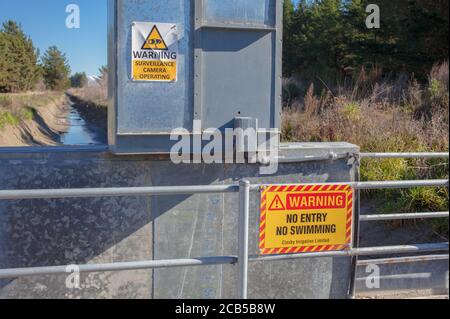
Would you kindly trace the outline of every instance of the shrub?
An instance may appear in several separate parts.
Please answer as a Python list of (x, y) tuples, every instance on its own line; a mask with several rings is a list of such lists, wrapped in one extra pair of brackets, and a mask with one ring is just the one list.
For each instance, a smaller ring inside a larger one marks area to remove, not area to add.
[[(314, 86), (310, 85), (305, 97), (292, 102), (283, 112), (283, 128), (282, 137), (284, 141), (320, 142), (346, 141), (359, 145), (364, 152), (403, 152), (448, 151), (449, 146), (448, 107), (448, 62), (434, 65), (428, 85), (422, 85), (402, 74), (401, 79), (383, 80), (374, 75), (368, 76), (371, 72), (364, 69), (365, 75), (361, 74), (353, 84), (346, 83), (332, 89), (339, 94), (328, 93), (317, 96), (314, 92)], [(365, 181), (432, 179), (448, 179), (448, 163), (437, 160), (397, 159), (365, 160), (361, 162), (361, 179)], [(364, 196), (380, 201), (382, 212), (448, 211), (448, 189), (416, 188), (407, 190), (383, 190), (363, 192)], [(449, 230), (444, 225), (446, 221), (435, 221), (431, 225), (447, 236)], [(415, 110), (424, 108), (426, 104), (430, 117), (416, 116)]]

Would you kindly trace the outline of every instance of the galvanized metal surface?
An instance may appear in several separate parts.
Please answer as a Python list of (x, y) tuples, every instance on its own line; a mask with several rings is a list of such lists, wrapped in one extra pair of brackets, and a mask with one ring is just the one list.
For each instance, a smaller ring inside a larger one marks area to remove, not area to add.
[(246, 26), (253, 25), (262, 25), (275, 26), (275, 12), (276, 0), (231, 0), (224, 2), (220, 0), (204, 0), (205, 14), (205, 22), (215, 22), (227, 24), (228, 23), (238, 24)]
[[(168, 153), (176, 142), (169, 139), (173, 129), (182, 128), (193, 134), (193, 120), (202, 120), (202, 130), (209, 128), (232, 128), (234, 117), (248, 117), (257, 118), (262, 129), (279, 129), (281, 120), (282, 0), (236, 0), (230, 1), (198, 0), (194, 1), (168, 0), (162, 4), (151, 0), (132, 1), (114, 0), (109, 2), (108, 36), (109, 42), (109, 68), (115, 76), (109, 80), (109, 144), (112, 151), (121, 154), (147, 154)], [(178, 79), (177, 83), (131, 82), (131, 24), (135, 21), (173, 23), (177, 24), (180, 34), (178, 70)]]
[[(305, 258), (310, 263), (315, 259), (323, 259), (343, 257), (369, 256), (444, 251), (448, 252), (448, 243), (409, 245), (382, 247), (356, 248), (349, 251), (337, 252), (314, 253), (297, 255), (267, 256), (261, 257), (253, 255), (248, 258), (248, 242), (249, 222), (248, 218), (250, 202), (250, 189), (256, 190), (255, 184), (251, 188), (249, 182), (243, 182), (239, 185), (231, 184), (199, 186), (163, 187), (136, 187), (83, 189), (0, 191), (0, 199), (7, 200), (15, 200), (21, 198), (29, 199), (46, 198), (44, 199), (83, 197), (89, 198), (93, 197), (152, 196), (169, 196), (194, 193), (198, 192), (202, 194), (234, 193), (240, 190), (239, 219), (239, 256), (211, 257), (175, 259), (167, 259), (147, 261), (111, 263), (96, 263), (89, 265), (79, 265), (80, 272), (85, 273), (104, 271), (113, 272), (135, 270), (167, 268), (182, 268), (190, 266), (207, 266), (238, 263), (239, 296), (247, 299), (248, 261), (258, 266), (265, 264), (280, 261), (284, 263), (295, 260), (297, 264)], [(448, 186), (448, 181), (442, 180), (431, 181), (375, 182), (361, 183), (351, 182), (350, 184), (358, 189), (364, 189), (423, 186), (430, 187)], [(50, 267), (15, 268), (0, 270), (0, 278), (5, 278), (54, 274), (66, 274), (66, 266)], [(446, 257), (433, 256), (429, 257), (409, 257), (358, 262), (358, 267), (366, 266), (377, 263), (384, 265), (403, 263), (441, 261)], [(377, 215), (362, 216), (361, 220), (366, 221), (391, 219), (448, 217), (448, 212), (432, 213)], [(385, 287), (395, 287), (394, 283), (388, 286), (385, 282), (412, 280), (415, 284), (429, 275), (414, 275), (390, 274), (381, 277)], [(361, 285), (361, 277), (356, 282)], [(227, 266), (215, 266), (223, 269)], [(187, 272), (185, 272), (184, 277), (186, 281)], [(254, 241), (250, 246), (256, 246)], [(209, 249), (199, 249), (204, 252)], [(166, 277), (165, 281), (170, 277)]]
[(238, 239), (239, 253), (238, 257), (239, 277), (238, 281), (239, 283), (239, 299), (248, 299), (248, 283), (249, 239), (249, 222), (250, 194), (250, 183), (248, 180), (240, 181), (239, 198), (240, 202), (239, 211), (239, 235)]
[[(238, 194), (234, 192), (225, 194), (126, 196), (113, 197), (24, 200), (0, 200), (0, 268), (15, 268), (78, 264), (106, 264), (145, 260), (157, 260), (190, 259), (196, 256), (235, 256), (238, 251)], [(174, 165), (165, 160), (150, 160), (146, 156), (116, 157), (105, 153), (75, 152), (69, 152), (0, 152), (0, 189), (21, 190), (30, 189), (89, 189), (94, 187), (119, 188), (161, 187), (175, 185), (216, 185), (227, 188), (246, 178), (252, 183), (281, 183), (342, 182), (354, 179), (354, 167), (345, 160), (282, 164), (275, 176), (259, 176), (259, 165)], [(238, 267), (231, 265), (196, 267), (84, 274), (81, 278), (82, 290), (72, 290), (65, 287), (66, 274), (51, 276), (35, 276), (0, 282), (0, 298), (237, 298)], [(249, 264), (248, 298), (346, 298), (349, 274), (350, 259), (328, 257), (281, 262), (253, 262)], [(250, 195), (249, 253), (253, 255), (258, 253), (259, 194), (253, 191)], [(318, 152), (329, 152), (330, 148), (324, 144), (324, 149), (315, 147)], [(288, 152), (280, 155), (292, 155)]]
[[(191, 129), (193, 120), (192, 107), (192, 81), (193, 77), (192, 68), (193, 56), (192, 47), (192, 40), (194, 35), (192, 31), (191, 1), (175, 0), (168, 0), (163, 3), (147, 0), (134, 1), (124, 0), (107, 1), (111, 8), (111, 12), (116, 12), (109, 16), (109, 32), (115, 32), (117, 36), (111, 36), (109, 41), (115, 41), (109, 44), (110, 56), (115, 58), (109, 61), (109, 66), (113, 67), (116, 71), (115, 81), (111, 85), (117, 95), (109, 110), (114, 115), (117, 126), (111, 124), (110, 129), (116, 128), (115, 134), (151, 134), (170, 133), (172, 129), (181, 127)], [(131, 81), (131, 23), (136, 22), (171, 23), (177, 24), (179, 32), (178, 79), (177, 83), (162, 83), (156, 82), (140, 83)]]
[(430, 261), (436, 261), (449, 260), (449, 255), (428, 255), (426, 256), (401, 257), (387, 258), (380, 259), (360, 260), (358, 262), (358, 266), (366, 266), (376, 264), (374, 265), (390, 264), (413, 263), (417, 262)]

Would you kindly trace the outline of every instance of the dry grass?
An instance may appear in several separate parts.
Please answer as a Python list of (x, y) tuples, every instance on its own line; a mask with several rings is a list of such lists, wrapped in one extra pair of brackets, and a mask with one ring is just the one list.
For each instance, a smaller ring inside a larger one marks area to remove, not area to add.
[(107, 107), (107, 90), (106, 86), (102, 86), (91, 86), (78, 89), (72, 89), (68, 90), (68, 93), (90, 104), (101, 107)]
[(345, 84), (336, 88), (323, 90), (321, 94), (317, 94), (314, 86), (310, 85), (303, 98), (298, 91), (303, 86), (292, 79), (285, 81), (285, 96), (287, 95), (283, 119), (283, 138), (287, 141), (347, 141), (359, 145), (363, 151), (393, 152), (398, 151), (423, 151), (427, 150), (440, 151), (448, 150), (449, 137), (448, 132), (449, 119), (448, 114), (449, 105), (448, 86), (448, 62), (434, 66), (430, 74), (430, 79), (428, 85), (420, 85), (414, 80), (403, 75), (392, 81), (381, 79), (381, 71), (377, 68), (369, 71), (363, 70), (351, 85)]
[[(327, 87), (320, 93), (311, 84), (305, 93), (305, 85), (297, 80), (291, 79), (284, 80), (285, 104), (283, 120), (283, 140), (288, 141), (318, 142), (339, 141), (350, 142), (360, 146), (363, 152), (445, 151), (449, 150), (449, 76), (448, 61), (434, 66), (430, 73), (428, 83), (420, 84), (412, 78), (403, 74), (395, 79), (383, 79), (378, 68), (371, 70), (362, 70), (358, 77), (332, 89)], [(396, 160), (378, 160), (362, 161), (361, 172), (363, 180), (391, 180), (433, 178), (448, 178), (448, 163), (437, 160), (428, 161), (396, 159)], [(403, 212), (448, 210), (448, 189), (422, 189), (373, 192), (369, 195), (382, 199), (385, 212)], [(441, 234), (448, 235), (448, 222), (435, 224)]]

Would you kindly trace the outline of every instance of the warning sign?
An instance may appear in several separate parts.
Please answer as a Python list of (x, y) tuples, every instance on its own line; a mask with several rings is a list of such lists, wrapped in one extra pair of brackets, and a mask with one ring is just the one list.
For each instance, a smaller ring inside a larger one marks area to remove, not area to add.
[(272, 200), (272, 204), (270, 205), (269, 210), (274, 211), (280, 211), (285, 210), (285, 207), (279, 195), (276, 195), (274, 199)]
[(261, 187), (261, 194), (260, 250), (262, 254), (267, 255), (346, 250), (351, 248), (352, 236), (353, 206), (353, 189), (348, 185), (272, 185)]
[(156, 25), (155, 25), (148, 36), (142, 47), (143, 50), (168, 50), (168, 48)]
[(178, 44), (178, 33), (176, 24), (141, 22), (134, 22), (132, 26), (132, 45), (131, 68), (132, 72), (131, 76), (133, 81), (168, 82), (177, 82)]

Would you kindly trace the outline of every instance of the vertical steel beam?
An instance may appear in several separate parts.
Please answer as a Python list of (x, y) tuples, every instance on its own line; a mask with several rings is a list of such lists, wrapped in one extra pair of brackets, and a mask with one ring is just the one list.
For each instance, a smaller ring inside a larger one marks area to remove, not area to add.
[(239, 299), (248, 299), (248, 283), (249, 241), (249, 217), (250, 195), (250, 182), (246, 180), (241, 180), (239, 186), (239, 234), (238, 239), (239, 253), (238, 257), (239, 277)]

